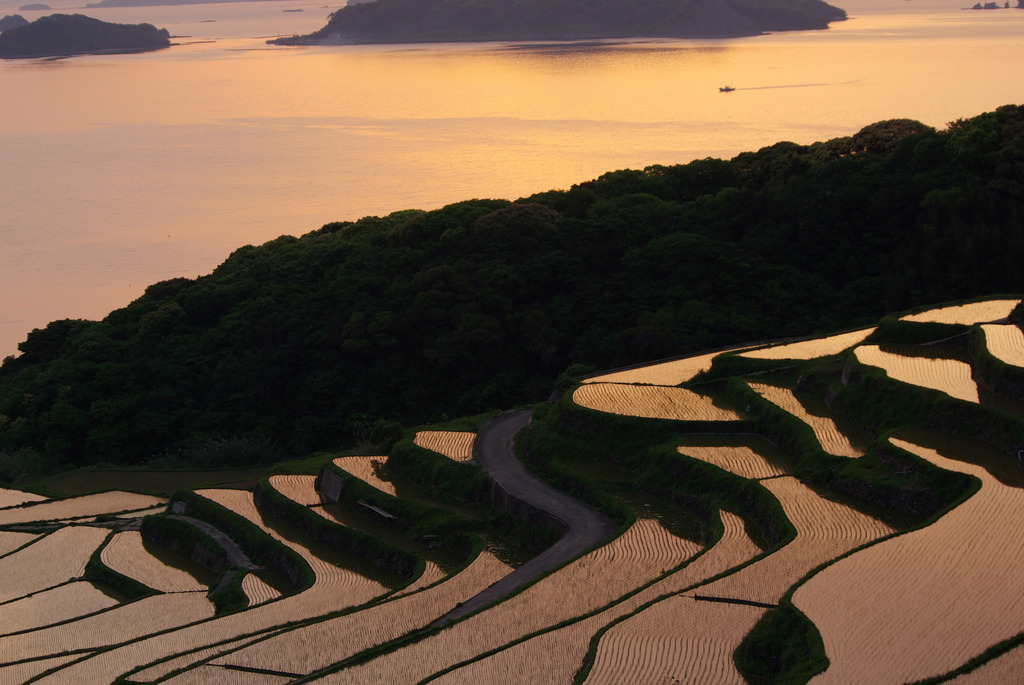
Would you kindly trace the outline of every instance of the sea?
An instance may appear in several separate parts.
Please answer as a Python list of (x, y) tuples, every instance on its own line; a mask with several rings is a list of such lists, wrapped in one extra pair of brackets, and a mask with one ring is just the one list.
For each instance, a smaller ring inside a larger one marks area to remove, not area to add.
[(682, 163), (706, 157), (728, 158), (782, 141), (806, 144), (852, 134), (875, 121), (908, 117), (938, 128), (1006, 104), (1024, 103), (1024, 9), (968, 10), (953, 0), (852, 0), (844, 5), (850, 18), (822, 30), (723, 40), (647, 40), (550, 44), (516, 43), (295, 47), (268, 46), (268, 38), (318, 30), (338, 6), (310, 0), (289, 0), (92, 9), (72, 0), (48, 0), (52, 10), (18, 11), (25, 0), (0, 0), (0, 16), (18, 13), (30, 20), (56, 12), (86, 14), (106, 21), (155, 24), (174, 35), (172, 47), (151, 53), (0, 61), (0, 358), (14, 353), (29, 331), (57, 319), (97, 319), (139, 297), (149, 283), (207, 274), (239, 246), (312, 231), (326, 223), (413, 208), (430, 209), (472, 198), (517, 198), (590, 180), (612, 170)]

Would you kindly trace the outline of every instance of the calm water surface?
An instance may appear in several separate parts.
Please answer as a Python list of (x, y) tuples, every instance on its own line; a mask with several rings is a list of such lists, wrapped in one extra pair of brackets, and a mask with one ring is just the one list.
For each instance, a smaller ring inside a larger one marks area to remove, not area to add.
[[(684, 162), (709, 156), (728, 157), (785, 139), (804, 144), (853, 133), (873, 121), (907, 116), (937, 127), (1005, 104), (1023, 102), (1024, 10), (960, 11), (953, 0), (864, 0), (844, 5), (852, 18), (823, 31), (718, 41), (647, 41), (614, 45), (470, 45), (289, 48), (265, 46), (265, 38), (322, 27), (331, 8), (302, 0), (83, 10), (57, 1), (55, 11), (80, 11), (108, 21), (153, 23), (178, 36), (175, 47), (150, 54), (0, 62), (0, 356), (12, 353), (28, 331), (57, 318), (97, 318), (137, 297), (148, 284), (174, 276), (206, 274), (238, 246), (314, 230), (325, 222), (416, 207), (428, 209), (471, 197), (518, 197), (594, 178), (607, 170)], [(14, 13), (23, 0), (0, 0), (0, 15)], [(717, 87), (728, 84), (738, 90), (720, 95)], [(49, 12), (20, 12), (30, 20)]]

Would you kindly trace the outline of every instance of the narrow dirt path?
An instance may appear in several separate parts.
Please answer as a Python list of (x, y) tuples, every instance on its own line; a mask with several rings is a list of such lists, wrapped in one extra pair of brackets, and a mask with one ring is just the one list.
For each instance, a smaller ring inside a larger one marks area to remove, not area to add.
[(528, 470), (514, 455), (513, 441), (517, 433), (530, 422), (532, 411), (524, 410), (498, 416), (483, 426), (477, 438), (478, 448), (476, 456), (486, 473), (510, 495), (540, 510), (547, 512), (566, 524), (568, 531), (555, 544), (433, 623), (431, 627), (438, 627), (469, 614), (501, 598), (612, 536), (617, 528), (612, 520), (565, 493), (555, 489)]
[(257, 570), (261, 568), (250, 561), (238, 545), (231, 538), (214, 526), (204, 521), (183, 515), (174, 515), (172, 517), (186, 522), (200, 529), (216, 541), (226, 552), (228, 565), (247, 570)]

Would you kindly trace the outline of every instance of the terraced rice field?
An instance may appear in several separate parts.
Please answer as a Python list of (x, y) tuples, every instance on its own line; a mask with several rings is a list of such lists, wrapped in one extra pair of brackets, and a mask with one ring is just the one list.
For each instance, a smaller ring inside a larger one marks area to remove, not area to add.
[(84, 518), (98, 515), (150, 508), (162, 504), (166, 504), (166, 499), (120, 491), (112, 491), (59, 500), (50, 500), (27, 506), (0, 510), (0, 525), (6, 525), (39, 521), (53, 521)]
[(249, 601), (249, 606), (252, 607), (272, 600), (280, 597), (281, 593), (263, 581), (253, 573), (247, 573), (242, 580), (242, 589)]
[(46, 671), (81, 657), (76, 654), (6, 666), (0, 666), (0, 683), (7, 685), (19, 685)]
[(476, 435), (471, 432), (449, 431), (420, 431), (415, 434), (414, 443), (423, 448), (437, 452), (455, 461), (470, 461), (473, 457), (473, 446)]
[(912, 315), (904, 316), (899, 320), (917, 322), (929, 322), (968, 325), (991, 322), (1006, 318), (1020, 301), (1019, 299), (1004, 299), (979, 302), (962, 305), (938, 308)]
[[(733, 665), (732, 654), (765, 609), (745, 605), (712, 603), (695, 600), (687, 596), (674, 596), (656, 603), (613, 627), (600, 640), (596, 663), (586, 683), (660, 682), (659, 678), (677, 678), (682, 682), (745, 682)], [(694, 594), (775, 604), (793, 583), (817, 565), (864, 543), (892, 532), (888, 527), (871, 518), (820, 497), (790, 476), (761, 481), (779, 500), (798, 532), (796, 539), (781, 549), (730, 575), (694, 590)]]
[[(306, 548), (283, 537), (273, 529), (265, 525), (254, 503), (252, 493), (244, 490), (213, 489), (196, 491), (197, 493), (241, 515), (264, 530), (269, 535), (297, 553), (310, 565), (316, 577), (315, 585), (343, 597), (350, 596), (355, 600), (351, 604), (360, 604), (375, 596), (388, 591), (383, 585), (349, 570), (340, 568), (322, 560)], [(311, 484), (312, 476), (278, 476), (272, 483), (301, 484), (304, 477)]]
[(990, 685), (994, 683), (1011, 683), (1016, 682), (1024, 671), (1024, 646), (1014, 649), (988, 662), (970, 673), (957, 677), (949, 681), (954, 685)]
[(785, 546), (753, 564), (700, 589), (701, 594), (776, 604), (794, 583), (818, 565), (835, 558), (857, 547), (892, 533), (891, 528), (875, 519), (860, 513), (846, 506), (823, 498), (792, 476), (760, 481), (778, 500), (797, 531), (797, 537)]
[(421, 592), (402, 596), (361, 611), (286, 632), (215, 660), (213, 664), (232, 665), (294, 673), (307, 673), (326, 666), (369, 647), (394, 639), (412, 630), (424, 626), (509, 573), (512, 569), (488, 552), (483, 552), (465, 569), (444, 582)]
[(180, 593), (155, 595), (71, 622), (0, 638), (0, 652), (5, 660), (12, 661), (58, 655), (68, 651), (104, 647), (212, 617), (215, 609), (203, 593)]
[(39, 537), (39, 534), (14, 531), (0, 531), (0, 556), (5, 555), (31, 542)]
[(58, 585), (83, 574), (87, 562), (91, 555), (103, 542), (108, 534), (107, 530), (78, 526), (70, 526), (56, 530), (24, 548), (0, 559), (0, 603)]
[[(315, 487), (315, 477), (310, 475), (276, 475), (269, 478), (269, 483), (276, 491), (295, 502), (304, 506), (321, 504), (321, 498)], [(322, 512), (319, 507), (313, 507), (314, 511)]]
[(101, 560), (107, 567), (160, 592), (205, 592), (209, 589), (189, 573), (167, 565), (155, 557), (146, 550), (140, 533), (136, 531), (124, 531), (115, 534), (101, 552)]
[(0, 508), (11, 507), (16, 506), (30, 502), (38, 502), (46, 500), (46, 497), (32, 493), (11, 489), (0, 488)]
[(433, 673), (533, 632), (606, 605), (685, 561), (699, 550), (698, 544), (670, 535), (657, 521), (638, 519), (634, 525), (620, 537), (573, 562), (484, 613), (472, 616), (437, 635), (323, 679), (328, 683), (415, 682)]
[(618, 685), (624, 683), (747, 683), (734, 666), (732, 656), (737, 646), (766, 610), (752, 606), (703, 602), (676, 595), (615, 626), (602, 637), (594, 666), (586, 680), (587, 685)]
[(645, 418), (667, 419), (685, 421), (734, 421), (742, 418), (736, 412), (718, 407), (709, 398), (684, 388), (642, 385), (626, 385), (606, 383), (592, 383), (578, 387), (573, 395), (573, 402), (583, 407), (609, 413)]
[(711, 464), (744, 478), (757, 479), (785, 475), (782, 469), (771, 463), (749, 447), (741, 445), (731, 446), (723, 446), (685, 445), (677, 448), (679, 453)]
[[(377, 469), (388, 461), (386, 456), (354, 456), (337, 458), (333, 462), (337, 467), (391, 496), (398, 496), (392, 482), (381, 479), (377, 474)], [(470, 455), (473, 450), (470, 445)]]
[(0, 606), (0, 615), (2, 619), (0, 626), (0, 634), (5, 635), (21, 631), (34, 629), (72, 619), (115, 606), (119, 603), (102, 592), (90, 583), (78, 580), (7, 603)]
[(567, 683), (572, 681), (588, 650), (591, 639), (600, 629), (616, 620), (629, 615), (645, 604), (665, 595), (678, 592), (743, 563), (759, 553), (760, 549), (747, 537), (742, 520), (727, 512), (721, 512), (724, 534), (716, 544), (683, 568), (667, 576), (629, 598), (590, 617), (524, 641), (457, 669), (431, 682), (440, 685), (460, 685), (477, 682)]
[(856, 458), (862, 456), (864, 452), (854, 447), (849, 440), (838, 428), (831, 418), (809, 414), (790, 389), (765, 384), (749, 383), (750, 387), (763, 397), (809, 425), (814, 432), (824, 450), (832, 455)]
[(676, 386), (688, 381), (700, 373), (711, 368), (712, 361), (720, 353), (718, 352), (684, 358), (596, 376), (584, 380), (583, 384), (598, 383), (643, 384), (669, 386)]
[(976, 403), (980, 402), (977, 385), (971, 376), (971, 368), (967, 363), (953, 359), (931, 358), (919, 356), (906, 356), (883, 350), (877, 345), (863, 345), (855, 348), (855, 356), (861, 363), (883, 369), (891, 379), (943, 392), (955, 398)]
[(894, 439), (893, 444), (911, 451), (945, 469), (968, 473), (982, 480), (982, 490), (929, 526), (883, 541), (827, 567), (796, 590), (793, 603), (813, 621), (821, 632), (831, 667), (813, 683), (902, 683), (944, 673), (962, 664), (991, 645), (1024, 630), (1024, 597), (1015, 582), (1024, 559), (1024, 532), (1018, 524), (1024, 514), (1024, 491), (1001, 484), (980, 467), (946, 459), (934, 451)]
[(171, 672), (187, 669), (182, 674), (164, 682), (177, 682), (180, 677), (184, 683), (190, 678), (195, 678), (202, 667), (198, 664), (228, 651), (242, 648), (259, 640), (259, 635), (219, 643), (217, 646), (190, 652), (179, 657), (168, 659), (150, 667), (141, 669), (126, 678), (128, 682), (148, 683), (160, 678), (166, 677)]
[(982, 326), (988, 350), (993, 356), (1007, 364), (1024, 368), (1024, 332), (1017, 325), (1007, 325), (987, 324)]
[(167, 681), (176, 685), (284, 685), (292, 681), (291, 677), (261, 673), (243, 672), (215, 666), (203, 665)]
[(424, 570), (420, 577), (414, 582), (396, 594), (396, 596), (407, 595), (427, 587), (444, 579), (448, 575), (436, 564), (428, 560), (425, 561)]
[[(290, 499), (304, 505), (320, 503), (319, 493), (315, 490), (315, 477), (306, 475), (276, 475), (269, 479), (271, 486)], [(413, 583), (399, 594), (407, 594), (442, 579), (445, 575), (441, 569), (431, 562), (427, 561), (425, 565), (424, 573)], [(333, 522), (343, 526), (320, 507), (315, 507), (311, 509)], [(346, 457), (334, 461), (353, 459), (367, 460), (373, 458), (355, 457)]]
[[(195, 650), (201, 650), (215, 644), (270, 630), (287, 623), (314, 617), (360, 605), (386, 592), (380, 584), (320, 560), (303, 547), (282, 539), (274, 530), (266, 528), (253, 502), (252, 493), (241, 490), (214, 489), (197, 491), (202, 495), (242, 515), (293, 549), (309, 561), (316, 575), (316, 583), (304, 592), (243, 611), (155, 636), (98, 654), (88, 659), (72, 664), (39, 682), (54, 685), (63, 685), (69, 682), (109, 683), (122, 675), (144, 665)], [(152, 667), (135, 677), (141, 681), (156, 679), (176, 669), (207, 657), (208, 653), (198, 652), (181, 659)], [(194, 597), (192, 593), (172, 597)]]
[(860, 343), (876, 329), (874, 327), (821, 338), (779, 345), (742, 352), (738, 356), (758, 359), (781, 360), (809, 360), (837, 354), (851, 347)]

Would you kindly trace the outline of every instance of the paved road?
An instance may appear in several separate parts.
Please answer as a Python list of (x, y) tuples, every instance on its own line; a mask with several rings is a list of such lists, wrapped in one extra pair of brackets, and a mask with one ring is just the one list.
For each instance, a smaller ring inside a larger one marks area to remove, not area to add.
[(477, 438), (478, 444), (477, 457), (486, 473), (510, 495), (554, 516), (567, 525), (568, 530), (561, 539), (542, 553), (431, 624), (438, 627), (469, 614), (507, 595), (546, 572), (562, 564), (613, 535), (617, 527), (612, 520), (563, 492), (556, 490), (529, 471), (515, 456), (513, 446), (515, 435), (529, 423), (532, 411), (519, 411), (496, 417), (483, 426)]

